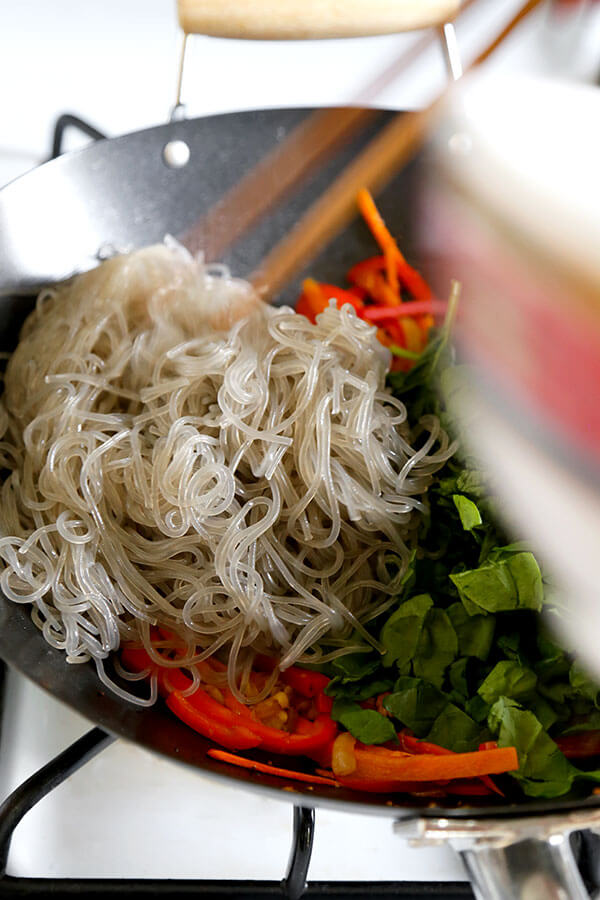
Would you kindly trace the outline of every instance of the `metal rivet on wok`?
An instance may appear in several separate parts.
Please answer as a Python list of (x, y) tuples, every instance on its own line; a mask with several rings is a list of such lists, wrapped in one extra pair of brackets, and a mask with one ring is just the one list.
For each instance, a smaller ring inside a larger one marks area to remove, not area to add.
[(183, 140), (174, 140), (167, 143), (163, 150), (163, 157), (165, 164), (171, 168), (182, 168), (189, 162), (190, 156), (190, 148)]

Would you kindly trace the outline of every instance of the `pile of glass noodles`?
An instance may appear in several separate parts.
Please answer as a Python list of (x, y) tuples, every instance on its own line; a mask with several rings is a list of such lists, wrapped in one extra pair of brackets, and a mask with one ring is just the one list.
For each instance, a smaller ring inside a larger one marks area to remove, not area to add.
[(427, 485), (453, 451), (436, 418), (427, 415), (411, 433), (403, 405), (384, 388), (388, 357), (374, 331), (350, 307), (325, 309), (315, 325), (288, 308), (265, 307), (245, 282), (231, 278), (222, 268), (206, 267), (176, 246), (157, 246), (111, 260), (64, 285), (42, 293), (8, 365), (0, 414), (1, 466), (5, 474), (0, 505), (0, 586), (14, 602), (33, 604), (32, 615), (47, 641), (75, 664), (94, 658), (101, 679), (124, 697), (133, 699), (105, 670), (103, 661), (125, 641), (139, 641), (161, 663), (170, 640), (181, 649), (174, 666), (188, 665), (217, 653), (227, 664), (228, 682), (240, 697), (256, 651), (278, 657), (282, 668), (297, 662), (324, 661), (355, 650), (360, 636), (374, 642), (363, 626), (390, 605), (414, 547)]

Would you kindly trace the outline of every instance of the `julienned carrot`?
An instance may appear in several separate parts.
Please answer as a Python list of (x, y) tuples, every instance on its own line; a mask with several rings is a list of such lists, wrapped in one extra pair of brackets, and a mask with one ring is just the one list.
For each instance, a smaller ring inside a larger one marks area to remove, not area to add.
[(403, 256), (377, 208), (370, 192), (365, 188), (361, 188), (358, 193), (357, 198), (357, 203), (360, 211), (365, 221), (384, 254), (391, 249), (396, 257), (405, 261)]
[(167, 697), (166, 702), (171, 711), (187, 725), (204, 736), (230, 749), (248, 749), (256, 747), (261, 744), (261, 738), (248, 728), (243, 725), (233, 724), (218, 719), (213, 713), (219, 705), (215, 701), (215, 708), (209, 713), (196, 708), (176, 690)]
[(357, 778), (387, 779), (407, 782), (420, 781), (448, 781), (460, 778), (474, 778), (484, 775), (498, 774), (518, 770), (519, 764), (516, 749), (512, 747), (483, 751), (442, 755), (410, 755), (400, 752), (377, 747), (357, 747), (355, 751), (357, 766), (355, 774)]
[(431, 298), (431, 291), (427, 283), (418, 272), (408, 264), (387, 227), (376, 206), (372, 196), (366, 188), (362, 188), (357, 195), (357, 203), (366, 223), (382, 250), (386, 261), (386, 272), (388, 268), (387, 261), (395, 257), (399, 266), (397, 271), (403, 284), (416, 299), (425, 300)]
[(278, 767), (252, 760), (224, 751), (214, 748), (207, 751), (209, 756), (220, 761), (241, 767), (278, 777), (315, 784), (337, 787), (338, 783), (331, 778), (299, 772)]
[(385, 266), (386, 274), (390, 287), (396, 295), (400, 298), (400, 288), (398, 275), (397, 256), (394, 247), (389, 246), (384, 249)]

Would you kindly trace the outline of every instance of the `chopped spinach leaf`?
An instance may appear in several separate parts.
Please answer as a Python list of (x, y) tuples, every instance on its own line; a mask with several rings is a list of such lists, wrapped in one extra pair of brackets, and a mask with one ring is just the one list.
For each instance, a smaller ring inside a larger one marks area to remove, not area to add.
[(358, 704), (344, 700), (335, 700), (333, 706), (331, 715), (334, 720), (339, 722), (358, 740), (365, 744), (380, 744), (397, 739), (396, 731), (390, 719), (376, 711), (362, 709)]

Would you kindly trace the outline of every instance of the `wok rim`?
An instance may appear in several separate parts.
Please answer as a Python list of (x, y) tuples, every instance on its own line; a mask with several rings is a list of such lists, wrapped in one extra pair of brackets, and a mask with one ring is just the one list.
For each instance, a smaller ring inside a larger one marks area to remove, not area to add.
[[(287, 790), (281, 779), (229, 766), (203, 755), (200, 761), (193, 762), (180, 753), (177, 746), (169, 750), (141, 737), (135, 728), (123, 725), (123, 709), (111, 715), (111, 706), (124, 707), (126, 702), (113, 695), (105, 695), (91, 663), (77, 667), (87, 671), (87, 681), (94, 680), (93, 690), (103, 698), (102, 704), (109, 712), (93, 714), (90, 710), (93, 704), (71, 697), (71, 693), (82, 694), (81, 690), (72, 692), (68, 686), (76, 680), (67, 676), (68, 669), (62, 652), (49, 646), (28, 615), (29, 606), (19, 606), (9, 601), (0, 591), (0, 660), (55, 699), (88, 721), (117, 738), (127, 740), (144, 749), (191, 771), (196, 770), (229, 786), (236, 784), (243, 789), (257, 791), (263, 796), (300, 806), (329, 808), (336, 811), (406, 820), (424, 818), (470, 819), (518, 819), (600, 808), (600, 796), (591, 795), (582, 799), (512, 803), (501, 805), (468, 805), (458, 801), (457, 806), (446, 806), (430, 803), (415, 804), (412, 797), (409, 802), (398, 803), (389, 797), (374, 802), (371, 795), (344, 789), (337, 790), (293, 782), (293, 791)], [(307, 113), (329, 107), (282, 108), (221, 113), (170, 122), (104, 139), (47, 161), (12, 180), (0, 189), (0, 197), (23, 181), (50, 167), (68, 167), (71, 160), (94, 155), (99, 146), (113, 146), (142, 141), (150, 135), (185, 136), (185, 132), (200, 123), (248, 118), (258, 113), (278, 114), (292, 112)], [(24, 631), (27, 645), (32, 639), (35, 647), (26, 659), (42, 665), (42, 671), (24, 663), (18, 640), (10, 640), (4, 631), (7, 616), (17, 631)], [(197, 745), (200, 752), (213, 745), (174, 718), (171, 713), (164, 713), (176, 734), (185, 732)], [(143, 715), (146, 711), (135, 708), (134, 714)], [(48, 671), (54, 671), (52, 679), (48, 683)]]

